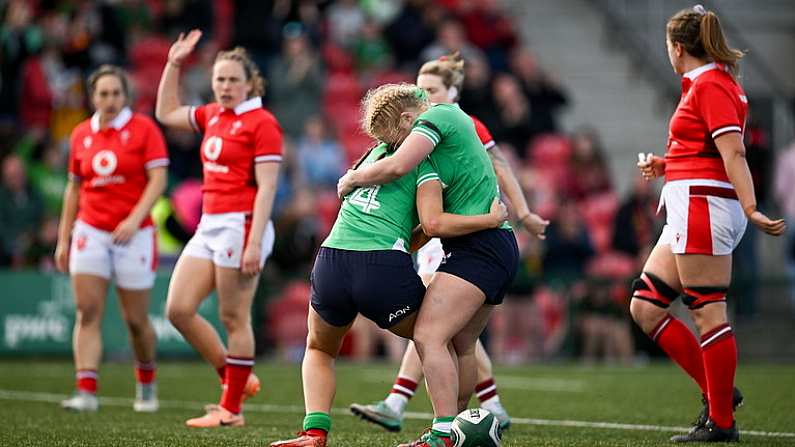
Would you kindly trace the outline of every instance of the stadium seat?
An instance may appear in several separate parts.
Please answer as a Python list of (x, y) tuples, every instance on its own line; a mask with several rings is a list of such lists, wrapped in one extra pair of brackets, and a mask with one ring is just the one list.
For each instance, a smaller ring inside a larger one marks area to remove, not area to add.
[(532, 139), (526, 150), (526, 158), (533, 166), (546, 168), (556, 166), (564, 166), (568, 163), (571, 153), (571, 147), (568, 138), (562, 135), (556, 134), (545, 134)]

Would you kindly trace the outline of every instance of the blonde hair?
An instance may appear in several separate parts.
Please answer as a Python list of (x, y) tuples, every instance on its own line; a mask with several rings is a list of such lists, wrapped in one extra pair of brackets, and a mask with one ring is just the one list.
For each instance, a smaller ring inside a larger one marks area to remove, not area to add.
[(260, 72), (257, 66), (243, 47), (237, 46), (231, 50), (225, 51), (221, 51), (216, 55), (215, 63), (224, 60), (228, 60), (235, 61), (241, 64), (244, 70), (247, 80), (250, 80), (252, 84), (252, 90), (249, 97), (255, 97), (264, 95), (265, 89), (265, 81)]
[(681, 10), (669, 19), (667, 26), (667, 35), (671, 42), (677, 42), (683, 45), (686, 51), (691, 55), (700, 59), (710, 59), (715, 62), (721, 63), (727, 66), (732, 74), (736, 74), (738, 62), (744, 55), (742, 51), (732, 48), (728, 44), (717, 15), (713, 12), (705, 10), (701, 5), (697, 5), (693, 8)]
[(403, 112), (413, 109), (427, 108), (430, 104), (424, 91), (415, 85), (406, 83), (386, 84), (368, 91), (362, 102), (362, 128), (366, 134), (375, 139), (391, 145), (397, 144), (401, 134), (399, 123), (400, 117)]
[(427, 74), (439, 76), (447, 89), (454, 87), (460, 92), (463, 86), (464, 78), (464, 61), (458, 50), (450, 55), (443, 56), (436, 60), (429, 61), (422, 65), (419, 72), (420, 75)]

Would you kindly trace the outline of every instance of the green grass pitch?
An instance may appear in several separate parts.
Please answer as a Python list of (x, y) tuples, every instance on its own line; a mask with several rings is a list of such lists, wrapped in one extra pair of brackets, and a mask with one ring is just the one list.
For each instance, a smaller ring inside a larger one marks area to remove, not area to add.
[[(271, 441), (289, 437), (300, 428), (303, 406), (299, 366), (261, 362), (255, 366), (264, 390), (246, 405), (246, 427), (199, 430), (184, 427), (185, 419), (199, 415), (203, 404), (217, 401), (220, 389), (213, 370), (202, 363), (162, 362), (157, 370), (162, 408), (157, 414), (135, 414), (131, 407), (134, 384), (131, 364), (107, 363), (100, 370), (101, 409), (96, 414), (78, 414), (62, 411), (57, 402), (72, 391), (73, 375), (71, 363), (60, 361), (0, 360), (0, 416), (4, 422), (0, 434), (0, 446), (268, 446)], [(498, 368), (496, 378), (503, 402), (517, 421), (503, 439), (503, 446), (666, 446), (676, 427), (686, 427), (701, 408), (697, 388), (671, 364), (632, 368), (561, 366)], [(338, 384), (330, 446), (394, 446), (417, 435), (431, 421), (425, 417), (431, 406), (422, 388), (410, 404), (402, 433), (391, 434), (349, 415), (346, 409), (351, 402), (365, 403), (382, 398), (389, 389), (396, 369), (395, 365), (341, 363), (338, 368)], [(757, 446), (795, 445), (795, 366), (771, 365), (742, 365), (736, 378), (746, 397), (746, 404), (737, 414), (742, 444)], [(602, 427), (593, 423), (616, 423)]]

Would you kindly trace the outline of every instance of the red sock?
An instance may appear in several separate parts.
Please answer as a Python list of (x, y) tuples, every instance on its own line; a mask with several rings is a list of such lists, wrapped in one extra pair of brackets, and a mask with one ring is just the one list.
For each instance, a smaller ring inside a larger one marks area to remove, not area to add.
[(498, 396), (497, 388), (493, 378), (489, 378), (477, 384), (475, 388), (475, 392), (480, 402), (483, 403), (493, 398)]
[(327, 437), (327, 433), (326, 431), (321, 429), (313, 428), (314, 429), (310, 429), (306, 430), (306, 434), (309, 436), (314, 437), (323, 437), (323, 438)]
[(398, 376), (394, 383), (390, 394), (398, 394), (404, 396), (408, 399), (411, 399), (415, 393), (418, 383), (410, 379), (404, 377)]
[(76, 375), (76, 387), (78, 391), (91, 393), (96, 394), (97, 390), (98, 374), (96, 370), (82, 369), (84, 370), (77, 370)]
[(233, 357), (228, 356), (226, 366), (226, 388), (223, 393), (220, 405), (227, 410), (236, 414), (240, 413), (241, 400), (244, 389), (254, 364), (254, 358)]
[(709, 416), (719, 428), (728, 428), (732, 426), (734, 420), (733, 415), (733, 393), (735, 373), (737, 364), (737, 352), (736, 341), (731, 327), (728, 323), (720, 325), (701, 336), (704, 368), (707, 378), (708, 388)]
[(149, 384), (155, 381), (156, 367), (155, 362), (136, 362), (135, 373), (137, 382), (143, 384)]
[(670, 358), (678, 364), (698, 385), (701, 389), (703, 394), (707, 395), (707, 381), (704, 369), (704, 362), (702, 358), (702, 351), (696, 339), (690, 330), (680, 321), (669, 314), (661, 320), (650, 334), (652, 340), (656, 342)]

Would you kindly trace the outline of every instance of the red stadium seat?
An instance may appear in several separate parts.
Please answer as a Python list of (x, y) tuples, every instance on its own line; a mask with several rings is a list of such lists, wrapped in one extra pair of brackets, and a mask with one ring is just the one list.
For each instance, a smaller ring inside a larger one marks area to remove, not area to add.
[(635, 274), (636, 266), (635, 258), (620, 252), (612, 251), (607, 251), (593, 258), (586, 267), (587, 275), (595, 277), (615, 279), (621, 279), (628, 278)]
[(619, 205), (617, 194), (610, 192), (599, 194), (581, 201), (578, 205), (579, 210), (585, 222), (595, 248), (598, 252), (602, 253), (609, 250), (612, 241), (613, 225), (614, 218)]
[(533, 166), (546, 168), (546, 167), (566, 165), (568, 163), (571, 153), (570, 142), (566, 136), (555, 134), (544, 134), (533, 139), (528, 146), (526, 150), (528, 155), (527, 158)]
[(363, 90), (356, 77), (350, 74), (340, 73), (334, 73), (329, 76), (327, 80), (324, 97), (324, 107), (328, 110), (340, 104), (352, 105), (353, 104), (358, 105), (363, 94)]
[(349, 74), (353, 72), (354, 66), (354, 61), (352, 56), (342, 48), (332, 43), (328, 43), (322, 47), (322, 56), (327, 69), (332, 76), (335, 74)]

